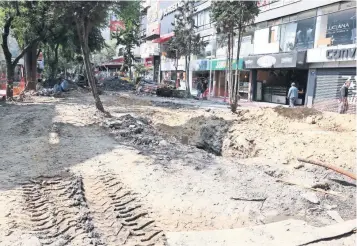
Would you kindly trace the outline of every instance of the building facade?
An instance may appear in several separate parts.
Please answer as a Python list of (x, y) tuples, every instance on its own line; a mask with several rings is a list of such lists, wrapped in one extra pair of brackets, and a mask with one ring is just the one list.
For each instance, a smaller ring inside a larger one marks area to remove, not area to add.
[[(291, 83), (295, 82), (299, 90), (298, 104), (325, 110), (335, 111), (338, 103), (339, 90), (345, 80), (350, 79), (352, 83), (349, 92), (350, 109), (351, 113), (355, 108), (356, 81), (356, 1), (323, 0), (318, 1), (304, 0), (261, 0), (257, 3), (260, 9), (260, 14), (256, 17), (254, 25), (247, 27), (243, 36), (239, 60), (233, 62), (233, 68), (238, 67), (240, 71), (240, 96), (249, 100), (287, 104), (286, 95)], [(165, 58), (165, 42), (173, 36), (173, 27), (175, 11), (181, 2), (151, 0), (149, 10), (154, 2), (157, 16), (152, 17), (147, 29), (151, 36), (147, 41), (158, 44), (160, 70), (158, 82), (164, 79), (175, 80), (179, 77), (182, 81), (189, 77), (191, 91), (195, 95), (196, 81), (201, 78), (210, 80), (210, 97), (223, 97), (227, 95), (226, 63), (227, 45), (216, 32), (214, 24), (210, 18), (210, 1), (196, 1), (195, 24), (200, 35), (208, 44), (203, 55), (191, 57), (190, 74), (185, 75), (185, 66), (183, 58), (178, 61), (178, 73), (175, 74), (175, 64), (173, 60)]]

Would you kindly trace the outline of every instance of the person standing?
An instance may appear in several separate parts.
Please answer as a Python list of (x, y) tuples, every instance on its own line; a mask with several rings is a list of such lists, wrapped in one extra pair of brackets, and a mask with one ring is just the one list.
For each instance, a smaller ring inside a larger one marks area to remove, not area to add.
[(298, 89), (296, 87), (294, 81), (291, 85), (291, 86), (288, 92), (289, 106), (290, 107), (294, 108), (296, 104), (296, 101), (298, 97)]
[(202, 80), (198, 80), (197, 87), (196, 86), (197, 92), (197, 98), (200, 99), (202, 93), (203, 85), (201, 81)]
[(348, 110), (348, 90), (350, 86), (350, 80), (346, 80), (344, 84), (340, 89), (340, 95), (339, 104), (338, 113), (343, 114), (345, 114)]
[(207, 100), (207, 94), (208, 84), (207, 80), (204, 80), (202, 86), (202, 96), (204, 100)]

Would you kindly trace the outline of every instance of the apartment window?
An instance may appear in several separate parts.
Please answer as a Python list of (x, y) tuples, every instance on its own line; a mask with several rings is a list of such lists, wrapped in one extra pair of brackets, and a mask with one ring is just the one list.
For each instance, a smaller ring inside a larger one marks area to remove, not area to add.
[(205, 10), (200, 12), (196, 14), (196, 16), (194, 18), (195, 24), (198, 28), (198, 30), (203, 30), (211, 27), (210, 12), (210, 10), (208, 9)]

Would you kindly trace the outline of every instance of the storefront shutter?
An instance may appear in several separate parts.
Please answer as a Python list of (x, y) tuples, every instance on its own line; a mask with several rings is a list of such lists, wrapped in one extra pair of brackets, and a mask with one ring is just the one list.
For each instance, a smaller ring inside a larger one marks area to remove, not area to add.
[(338, 100), (340, 96), (340, 88), (348, 78), (351, 80), (351, 86), (349, 90), (349, 94), (348, 98), (349, 102), (349, 113), (356, 113), (356, 82), (355, 78), (356, 74), (356, 70), (352, 68), (346, 68), (344, 69), (318, 69), (316, 79), (316, 87), (314, 103), (314, 108), (325, 111), (337, 112), (338, 108)]

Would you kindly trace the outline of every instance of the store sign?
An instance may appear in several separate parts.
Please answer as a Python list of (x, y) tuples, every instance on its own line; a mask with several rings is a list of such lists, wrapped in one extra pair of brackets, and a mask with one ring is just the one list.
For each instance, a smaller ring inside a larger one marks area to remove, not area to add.
[(326, 55), (327, 59), (349, 59), (349, 58), (351, 59), (355, 57), (356, 53), (356, 48), (351, 48), (347, 49), (336, 49), (328, 50), (326, 51)]
[(179, 1), (181, 2), (178, 2), (170, 6), (162, 11), (161, 15), (161, 19), (165, 16), (166, 16), (171, 13), (175, 11), (180, 7), (181, 7), (186, 3), (183, 1)]
[(310, 63), (337, 62), (335, 61), (352, 61), (356, 60), (356, 47), (355, 43), (350, 45), (337, 46), (329, 47), (325, 47), (313, 49), (309, 49), (307, 52), (307, 62)]
[[(227, 61), (225, 60), (212, 60), (212, 70), (226, 70), (227, 68)], [(238, 69), (243, 69), (243, 59), (239, 59)], [(232, 69), (236, 69), (237, 65), (235, 58), (232, 62)], [(209, 68), (209, 65), (208, 66)]]
[(283, 68), (304, 67), (306, 64), (305, 60), (306, 54), (306, 52), (292, 52), (288, 53), (279, 53), (268, 55), (254, 56), (246, 57), (244, 58), (244, 62), (245, 68), (251, 69), (264, 68)]
[(272, 67), (276, 62), (276, 58), (272, 56), (262, 56), (264, 57), (260, 57), (257, 61), (257, 64), (261, 67), (267, 67), (265, 68)]

